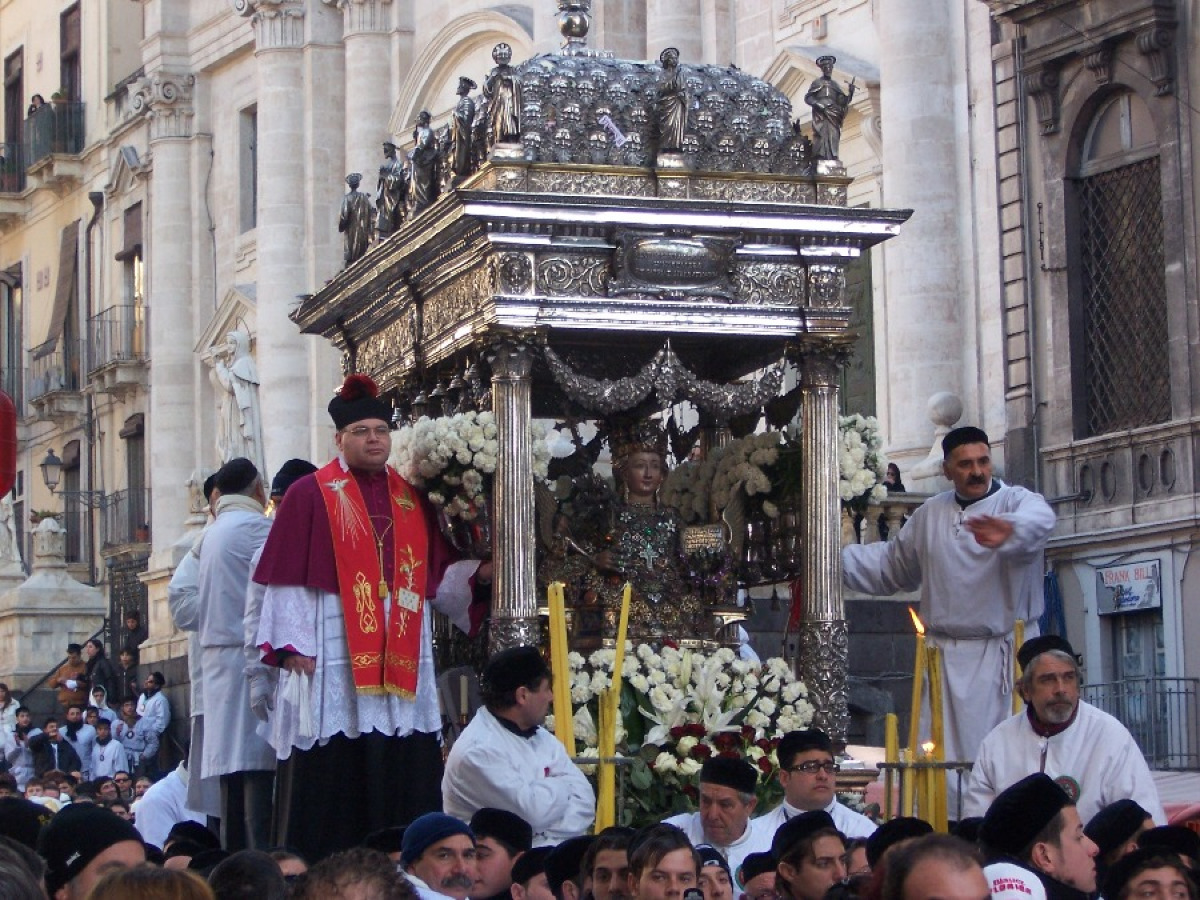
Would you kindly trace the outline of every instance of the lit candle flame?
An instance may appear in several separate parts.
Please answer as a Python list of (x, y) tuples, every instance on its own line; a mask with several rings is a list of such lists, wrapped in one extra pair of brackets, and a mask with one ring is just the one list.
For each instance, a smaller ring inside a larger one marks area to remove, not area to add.
[(916, 630), (919, 635), (925, 635), (925, 630), (923, 624), (913, 608), (909, 607), (908, 609)]
[(936, 745), (933, 741), (927, 741), (921, 745), (923, 752), (928, 756), (932, 756), (934, 750)]

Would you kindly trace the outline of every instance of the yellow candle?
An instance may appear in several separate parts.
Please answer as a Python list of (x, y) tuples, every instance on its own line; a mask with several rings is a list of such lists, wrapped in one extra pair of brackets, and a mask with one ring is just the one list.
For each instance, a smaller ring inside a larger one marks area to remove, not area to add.
[(911, 759), (917, 760), (919, 751), (919, 725), (920, 721), (923, 677), (927, 668), (925, 635), (923, 625), (914, 610), (910, 606), (909, 611), (917, 630), (916, 641), (916, 648), (911, 705), (910, 710), (910, 725), (908, 747)]
[(1012, 694), (1012, 712), (1015, 714), (1021, 711), (1023, 705), (1023, 701), (1017, 686), (1020, 680), (1022, 673), (1021, 667), (1016, 655), (1024, 641), (1025, 624), (1024, 620), (1016, 620), (1014, 628), (1013, 685)]
[[(601, 759), (610, 759), (615, 755), (616, 729), (619, 716), (623, 666), (632, 586), (626, 582), (624, 589), (615, 646), (614, 663), (611, 685), (599, 699), (598, 746)], [(596, 832), (615, 824), (615, 769), (613, 764), (603, 761), (599, 764)]]
[(556, 736), (563, 744), (569, 756), (574, 756), (576, 751), (574, 733), (573, 710), (571, 701), (569, 665), (567, 661), (567, 636), (565, 618), (565, 605), (562, 583), (556, 582), (550, 585), (548, 592), (550, 615), (550, 642), (553, 683)]
[[(885, 716), (885, 762), (892, 764), (897, 763), (899, 758), (898, 731), (898, 718), (896, 714), (890, 713)], [(893, 793), (895, 786), (895, 771), (889, 768), (885, 774), (885, 786), (884, 817), (885, 821), (892, 818), (893, 807), (894, 803)]]
[(923, 746), (922, 761), (927, 766), (921, 769), (923, 777), (921, 799), (921, 817), (936, 828), (934, 780), (932, 768), (928, 767), (928, 763), (932, 762), (934, 745), (930, 742), (926, 742)]
[[(931, 701), (931, 761), (938, 762), (945, 762), (945, 731), (942, 664), (940, 647), (927, 647), (927, 661), (929, 672), (929, 686)], [(930, 822), (939, 831), (948, 831), (948, 803), (946, 787), (946, 774), (944, 768), (931, 771), (931, 784), (934, 800)]]
[(915, 771), (911, 768), (912, 756), (907, 749), (900, 751), (901, 761), (903, 765), (901, 769), (901, 799), (899, 815), (904, 816), (912, 816), (916, 814), (913, 807), (914, 799), (914, 781)]

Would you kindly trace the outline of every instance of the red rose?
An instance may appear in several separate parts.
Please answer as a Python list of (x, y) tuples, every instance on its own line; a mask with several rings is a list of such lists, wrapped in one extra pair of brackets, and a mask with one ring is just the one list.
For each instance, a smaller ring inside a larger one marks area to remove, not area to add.
[(694, 801), (698, 798), (698, 789), (693, 785), (689, 784), (683, 786), (683, 793)]
[(718, 755), (725, 758), (736, 759), (740, 760), (742, 757), (740, 753), (736, 750), (729, 750), (723, 751)]
[(766, 754), (770, 754), (775, 749), (770, 740), (763, 738), (755, 742), (755, 746), (762, 750)]
[(752, 727), (747, 725), (743, 725), (741, 731), (742, 740), (746, 742), (752, 742), (755, 738), (756, 730)]
[(690, 753), (691, 757), (702, 762), (708, 759), (712, 754), (712, 748), (706, 744), (702, 743), (697, 743), (692, 749)]
[(690, 723), (683, 726), (684, 733), (689, 736), (695, 737), (699, 739), (705, 737), (706, 733), (704, 726), (699, 723)]
[(685, 727), (686, 726), (675, 726), (670, 729), (670, 736), (677, 741), (687, 733)]
[(773, 766), (769, 759), (765, 756), (757, 760), (758, 768), (766, 775), (770, 775), (772, 771)]
[(737, 736), (728, 732), (724, 732), (714, 736), (713, 743), (716, 748), (722, 755), (726, 755), (738, 746), (739, 740)]

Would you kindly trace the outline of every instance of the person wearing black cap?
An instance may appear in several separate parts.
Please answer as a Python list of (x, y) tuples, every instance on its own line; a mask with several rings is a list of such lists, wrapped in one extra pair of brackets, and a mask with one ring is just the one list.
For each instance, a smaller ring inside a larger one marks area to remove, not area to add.
[(521, 855), (513, 866), (511, 893), (512, 900), (554, 900), (554, 896), (549, 887), (546, 874), (546, 860), (553, 851), (552, 847), (534, 848)]
[(723, 855), (711, 845), (703, 844), (695, 848), (701, 857), (701, 865), (699, 877), (699, 884), (704, 896), (704, 900), (733, 900), (733, 882), (728, 863)]
[(848, 838), (867, 838), (876, 830), (876, 824), (868, 818), (850, 809), (838, 801), (835, 794), (836, 776), (839, 768), (834, 759), (832, 742), (824, 732), (818, 729), (788, 732), (780, 741), (776, 751), (779, 768), (778, 777), (784, 791), (784, 799), (777, 808), (762, 815), (756, 822), (756, 827), (768, 829), (772, 833), (791, 818), (804, 812), (821, 809), (829, 812), (840, 832)]
[(108, 810), (91, 804), (72, 804), (54, 817), (42, 830), (38, 840), (38, 852), (46, 864), (46, 889), (51, 900), (83, 900), (104, 874), (117, 869), (135, 866), (145, 861), (145, 851), (139, 835), (132, 825)]
[(1160, 848), (1139, 848), (1126, 855), (1113, 865), (1101, 882), (1102, 896), (1107, 900), (1140, 900), (1145, 897), (1157, 900), (1197, 900), (1197, 886), (1194, 880), (1195, 873), (1186, 866), (1177, 856)]
[(1097, 864), (1100, 882), (1103, 883), (1105, 871), (1120, 858), (1138, 848), (1138, 836), (1154, 826), (1153, 819), (1147, 811), (1132, 799), (1122, 799), (1108, 805), (1095, 814), (1085, 826), (1085, 834), (1098, 845)]
[(1046, 772), (1070, 794), (1085, 822), (1110, 803), (1126, 798), (1135, 800), (1158, 824), (1166, 821), (1154, 781), (1139, 747), (1127, 729), (1112, 716), (1080, 699), (1081, 668), (1071, 645), (1062, 636), (1046, 635), (1026, 641), (1016, 655), (1022, 671), (1019, 688), (1027, 708), (998, 725), (983, 741), (969, 779), (964, 809), (966, 815), (982, 815), (998, 792), (1032, 771)]
[[(391, 448), (392, 409), (369, 376), (349, 375), (327, 407), (336, 430), (337, 458), (291, 485), (275, 519), (252, 579), (265, 587), (258, 630), (253, 641), (266, 664), (282, 668), (269, 719), (270, 741), (280, 761), (277, 808), (286, 816), (275, 836), (313, 860), (356, 844), (371, 831), (407, 823), (424, 812), (440, 808), (441, 722), (432, 649), (432, 621), (427, 600), (465, 631), (478, 627), (487, 603), (492, 564), (461, 560), (442, 534), (427, 499), (387, 464)], [(339, 816), (325, 814), (331, 796), (338, 797)], [(312, 722), (302, 722), (303, 703), (312, 713)]]
[(476, 881), (471, 893), (471, 900), (489, 900), (510, 897), (512, 867), (521, 854), (532, 848), (533, 831), (529, 823), (515, 814), (502, 809), (484, 808), (477, 811), (469, 823), (476, 840)]
[[(774, 831), (768, 826), (759, 826), (757, 820), (751, 818), (757, 803), (756, 791), (759, 771), (744, 759), (712, 756), (703, 763), (699, 776), (699, 812), (672, 816), (664, 821), (682, 829), (694, 845), (709, 844), (724, 855), (732, 872), (736, 873), (747, 854), (769, 849)], [(734, 886), (740, 892), (741, 884)]]
[(583, 900), (589, 893), (588, 874), (584, 869), (584, 860), (595, 838), (591, 836), (582, 835), (569, 838), (558, 844), (546, 858), (545, 867), (548, 887), (556, 900)]
[(988, 863), (984, 871), (990, 883), (996, 872), (992, 865), (1002, 865), (1005, 879), (1014, 880), (1020, 877), (1019, 869), (1023, 869), (1030, 877), (1025, 894), (1030, 897), (1038, 893), (1030, 884), (1040, 884), (1049, 900), (1084, 900), (1096, 890), (1096, 844), (1086, 836), (1077, 808), (1068, 794), (1045, 773), (1035, 773), (1020, 780), (1000, 793), (987, 811), (979, 829), (979, 841)]
[(773, 854), (769, 852), (749, 853), (735, 873), (735, 880), (743, 886), (737, 900), (777, 900), (778, 894), (776, 887), (776, 862)]
[(804, 813), (791, 819), (776, 832), (771, 843), (771, 851), (776, 861), (777, 885), (781, 897), (793, 900), (822, 900), (829, 888), (845, 879), (847, 875), (844, 838), (837, 829), (831, 816), (822, 809)]
[(448, 897), (457, 900), (466, 900), (473, 888), (476, 878), (476, 846), (474, 834), (466, 823), (449, 815), (433, 812), (420, 816), (406, 826), (402, 842), (401, 863), (404, 874), (416, 889), (422, 900), (444, 900)]
[(560, 742), (542, 726), (553, 697), (550, 670), (537, 648), (526, 646), (507, 649), (488, 659), (481, 680), (483, 705), (450, 749), (442, 782), (442, 796), (445, 812), (466, 819), (485, 807), (510, 810), (532, 825), (534, 846), (553, 844), (587, 831), (595, 817), (595, 795), (588, 780), (569, 758)]
[(943, 653), (946, 759), (973, 760), (984, 737), (1011, 712), (1013, 631), (1017, 620), (1025, 621), (1026, 635), (1034, 636), (1043, 607), (1043, 549), (1056, 517), (1042, 496), (993, 477), (988, 435), (976, 427), (955, 428), (943, 438), (944, 472), (954, 488), (935, 495), (917, 508), (893, 541), (845, 546), (842, 552), (845, 587), (876, 597), (920, 589), (920, 614), (929, 641)]
[(220, 493), (215, 521), (208, 527), (199, 548), (197, 587), (199, 607), (197, 630), (201, 654), (201, 690), (204, 696), (221, 699), (205, 708), (203, 754), (191, 756), (191, 771), (202, 779), (220, 778), (220, 815), (223, 847), (230, 852), (271, 847), (275, 755), (269, 744), (257, 732), (258, 720), (251, 710), (250, 689), (245, 652), (245, 608), (253, 554), (265, 543), (272, 521), (265, 516), (266, 491), (261, 474), (251, 460), (238, 457), (227, 462), (218, 470), (215, 486)]

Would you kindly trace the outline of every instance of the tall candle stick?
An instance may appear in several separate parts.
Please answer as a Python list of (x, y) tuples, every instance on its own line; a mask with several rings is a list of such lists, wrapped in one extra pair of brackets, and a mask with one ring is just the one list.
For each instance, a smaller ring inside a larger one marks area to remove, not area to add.
[(615, 824), (616, 805), (615, 800), (615, 771), (613, 763), (603, 761), (615, 756), (616, 730), (619, 715), (624, 655), (631, 595), (631, 584), (625, 583), (615, 646), (613, 674), (610, 687), (599, 698), (598, 748), (601, 759), (598, 775), (598, 800), (596, 822), (596, 832)]
[(901, 769), (901, 801), (898, 815), (905, 816), (912, 816), (916, 814), (913, 807), (914, 797), (914, 784), (915, 770), (911, 768), (911, 763), (915, 760), (908, 749), (900, 751), (901, 762), (904, 764)]
[(910, 606), (909, 611), (917, 631), (916, 638), (916, 648), (911, 705), (910, 710), (910, 723), (908, 747), (911, 759), (917, 760), (919, 751), (919, 727), (921, 711), (922, 687), (923, 677), (927, 667), (925, 634), (923, 625), (914, 610)]
[(570, 757), (575, 755), (573, 711), (571, 700), (569, 666), (567, 659), (565, 608), (562, 583), (554, 582), (548, 588), (548, 599), (550, 614), (550, 634), (551, 662), (553, 678), (555, 721), (555, 732)]
[[(897, 763), (899, 758), (898, 716), (892, 712), (885, 715), (885, 762), (892, 764)], [(885, 821), (892, 818), (894, 802), (893, 794), (895, 786), (895, 770), (888, 768), (885, 775), (885, 788), (884, 817)]]
[[(942, 663), (940, 648), (931, 645), (927, 650), (931, 716), (932, 762), (945, 762), (945, 732)], [(934, 804), (930, 821), (936, 829), (943, 832), (948, 831), (948, 803), (946, 787), (946, 771), (940, 768), (931, 771), (931, 783), (933, 788)]]
[(1014, 638), (1012, 711), (1015, 715), (1022, 709), (1023, 702), (1018, 686), (1022, 673), (1021, 666), (1016, 654), (1024, 642), (1025, 624), (1024, 620), (1017, 620), (1014, 625)]

